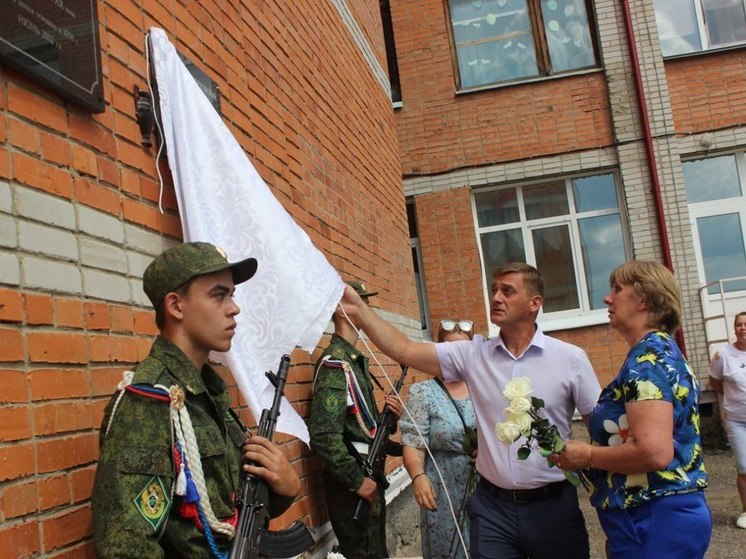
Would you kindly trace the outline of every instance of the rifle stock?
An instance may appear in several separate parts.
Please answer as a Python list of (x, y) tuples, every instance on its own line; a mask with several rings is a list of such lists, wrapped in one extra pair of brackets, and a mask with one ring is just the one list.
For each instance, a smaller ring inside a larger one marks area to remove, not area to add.
[[(395, 415), (387, 408), (378, 417), (376, 434), (370, 446), (368, 457), (359, 462), (366, 476), (373, 479), (383, 491), (389, 486), (384, 470), (386, 455), (386, 448), (389, 437), (397, 422)], [(367, 524), (370, 504), (367, 500), (361, 497), (358, 502), (353, 518), (361, 524)], [(398, 395), (408, 370), (408, 366), (401, 365), (402, 373), (394, 386), (394, 390)]]
[[(265, 528), (269, 518), (269, 488), (267, 482), (257, 476), (242, 471), (236, 503), (240, 511), (229, 559), (255, 559), (261, 557), (273, 557), (277, 558), (292, 557), (303, 552), (315, 543), (309, 529), (299, 521), (286, 530), (272, 532)], [(274, 398), (271, 408), (263, 410), (259, 424), (257, 434), (272, 441), (280, 411), (280, 407), (291, 359), (288, 355), (283, 355), (276, 375), (269, 370), (266, 375), (275, 388)]]

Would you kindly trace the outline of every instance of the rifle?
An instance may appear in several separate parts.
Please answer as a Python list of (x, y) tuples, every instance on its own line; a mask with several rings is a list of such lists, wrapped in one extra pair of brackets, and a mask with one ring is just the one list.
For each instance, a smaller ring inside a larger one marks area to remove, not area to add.
[[(368, 457), (364, 459), (357, 454), (358, 462), (366, 476), (374, 480), (383, 491), (390, 485), (384, 471), (387, 445), (390, 434), (394, 430), (397, 420), (393, 413), (387, 408), (378, 416), (376, 434), (370, 446)], [(370, 504), (367, 500), (361, 497), (358, 502), (353, 518), (362, 524), (367, 525)], [(408, 366), (401, 365), (402, 374), (394, 386), (394, 392), (398, 394), (408, 370)]]
[[(277, 531), (270, 531), (265, 527), (269, 520), (269, 488), (267, 482), (257, 476), (244, 472), (242, 468), (240, 485), (236, 500), (239, 516), (229, 558), (234, 559), (255, 559), (259, 557), (268, 557), (283, 558), (297, 556), (312, 546), (315, 542), (308, 528), (298, 520), (288, 529)], [(272, 441), (280, 411), (280, 406), (288, 373), (290, 359), (289, 355), (283, 355), (276, 375), (269, 370), (265, 375), (276, 389), (271, 408), (262, 411), (257, 434)]]

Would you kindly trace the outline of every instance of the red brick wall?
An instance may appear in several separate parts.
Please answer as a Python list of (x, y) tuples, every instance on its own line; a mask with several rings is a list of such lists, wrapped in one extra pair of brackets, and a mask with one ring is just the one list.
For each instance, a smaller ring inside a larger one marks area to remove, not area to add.
[[(98, 4), (106, 108), (102, 114), (91, 115), (8, 68), (0, 65), (0, 179), (18, 188), (50, 194), (67, 205), (96, 208), (126, 225), (172, 239), (180, 238), (181, 228), (172, 187), (165, 185), (163, 214), (158, 211), (159, 192), (153, 151), (142, 147), (134, 113), (133, 86), (145, 87), (144, 32), (152, 25), (163, 27), (178, 49), (216, 81), (221, 90), (223, 118), (280, 201), (344, 277), (359, 277), (379, 292), (378, 305), (416, 320), (418, 312), (411, 263), (395, 129), (390, 101), (331, 2), (312, 2), (123, 0)], [(0, 286), (0, 548), (11, 557), (93, 557), (89, 499), (98, 451), (98, 429), (104, 407), (124, 371), (146, 355), (156, 330), (150, 308), (91, 297), (85, 294), (63, 295), (25, 286), (22, 274), (19, 282)], [(301, 442), (279, 437), (303, 480), (304, 496), (272, 526), (282, 527), (299, 518), (316, 527), (327, 520), (317, 478), (318, 463)], [(303, 416), (307, 415), (314, 356), (295, 350), (287, 396)], [(385, 64), (377, 3), (355, 4), (353, 14), (379, 61)], [(0, 242), (0, 256), (32, 256), (4, 248)], [(25, 219), (13, 213), (16, 226)]]
[(437, 336), (437, 325), (442, 318), (464, 318), (473, 320), (476, 333), (487, 335), (488, 327), (482, 290), (481, 266), (477, 249), (471, 205), (471, 190), (466, 186), (461, 188), (417, 196), (415, 202), (419, 237), (422, 249), (423, 269), (433, 330), (433, 336)]
[(612, 125), (603, 73), (568, 77), (456, 95), (452, 57), (448, 36), (448, 20), (443, 0), (394, 0), (391, 7), (402, 87), (403, 107), (396, 114), (404, 175), (429, 174), (462, 167), (521, 159), (613, 145)]
[(688, 134), (726, 128), (746, 124), (746, 57), (746, 51), (741, 49), (720, 53), (713, 53), (690, 58), (667, 61), (665, 66), (675, 126), (677, 134)]

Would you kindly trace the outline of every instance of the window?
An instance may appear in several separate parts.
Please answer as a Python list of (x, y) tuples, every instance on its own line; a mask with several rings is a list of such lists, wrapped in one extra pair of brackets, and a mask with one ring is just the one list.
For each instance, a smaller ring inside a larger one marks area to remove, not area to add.
[(414, 201), (408, 200), (406, 204), (410, 238), (409, 242), (411, 250), (419, 307), (421, 322), (421, 327), (422, 331), (430, 329), (429, 311), (424, 280), (420, 241), (418, 237), (418, 232)]
[(725, 47), (746, 42), (746, 7), (743, 0), (654, 0), (655, 12), (662, 50), (664, 57)]
[(545, 319), (560, 319), (593, 314), (606, 316), (603, 298), (607, 293), (610, 272), (626, 259), (625, 236), (614, 174), (600, 174), (478, 192), (473, 196), (486, 286), (491, 286), (493, 272), (498, 266), (511, 261), (529, 262), (540, 270), (545, 280), (545, 295), (543, 309)]
[(491, 84), (551, 75), (596, 66), (597, 60), (590, 20), (590, 0), (448, 0), (458, 69), (460, 89), (465, 89)]
[[(687, 193), (700, 277), (703, 283), (710, 284), (722, 279), (746, 277), (746, 198), (744, 194), (744, 181), (746, 166), (746, 157), (743, 152), (684, 162), (682, 167)], [(725, 292), (746, 290), (746, 280), (724, 282), (723, 287)], [(719, 293), (719, 284), (708, 286), (708, 293), (712, 295)]]
[(400, 107), (402, 101), (401, 86), (396, 51), (391, 13), (389, 0), (379, 0), (384, 40), (389, 78), (391, 89), (391, 99), (395, 107)]

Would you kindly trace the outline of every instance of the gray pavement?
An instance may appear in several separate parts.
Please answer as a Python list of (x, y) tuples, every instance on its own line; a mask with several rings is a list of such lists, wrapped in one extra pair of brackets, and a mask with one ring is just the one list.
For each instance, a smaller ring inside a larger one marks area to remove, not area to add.
[[(735, 463), (730, 450), (714, 449), (705, 449), (705, 464), (709, 474), (709, 487), (706, 492), (707, 499), (713, 515), (713, 530), (711, 542), (705, 559), (746, 559), (746, 530), (737, 528), (734, 523), (736, 517), (740, 512), (740, 504), (735, 485)], [(419, 542), (419, 513), (410, 487), (389, 506), (388, 525), (389, 550), (393, 556), (400, 559), (421, 557)], [(590, 538), (592, 559), (605, 559), (604, 545), (605, 537), (599, 525), (595, 511), (590, 505), (587, 496), (581, 488), (580, 501), (585, 516)]]

